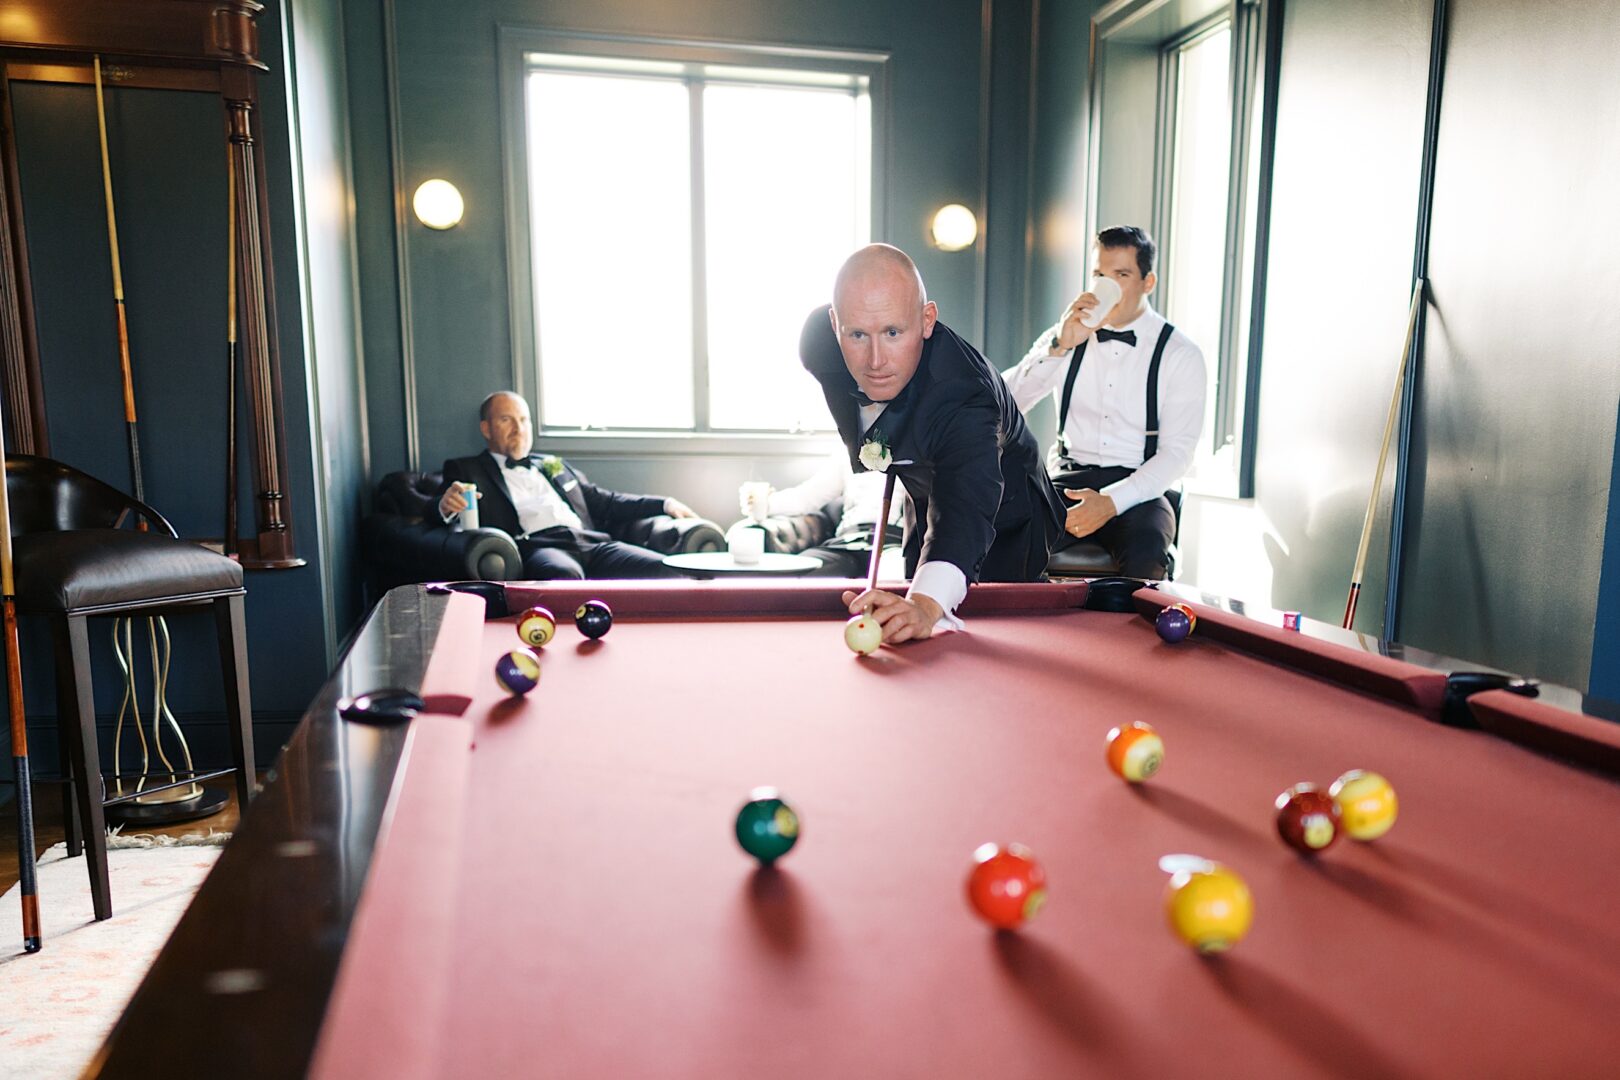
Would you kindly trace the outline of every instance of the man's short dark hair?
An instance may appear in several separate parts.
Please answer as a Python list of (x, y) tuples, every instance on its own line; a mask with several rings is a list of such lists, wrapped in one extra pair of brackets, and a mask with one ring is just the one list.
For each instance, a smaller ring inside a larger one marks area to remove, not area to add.
[(1130, 247), (1135, 249), (1137, 265), (1142, 278), (1152, 272), (1156, 255), (1156, 244), (1145, 230), (1136, 226), (1122, 225), (1107, 228), (1098, 233), (1096, 241), (1100, 247), (1113, 249)]
[(479, 418), (481, 423), (489, 420), (492, 406), (495, 399), (505, 396), (520, 397), (514, 390), (498, 390), (487, 395), (482, 401), (479, 408)]

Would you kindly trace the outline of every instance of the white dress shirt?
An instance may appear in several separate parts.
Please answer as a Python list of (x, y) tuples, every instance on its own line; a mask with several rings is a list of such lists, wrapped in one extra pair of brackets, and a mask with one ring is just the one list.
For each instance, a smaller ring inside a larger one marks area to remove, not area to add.
[[(811, 476), (797, 486), (770, 493), (767, 503), (768, 514), (790, 516), (814, 513), (835, 499), (842, 498), (844, 507), (834, 535), (843, 538), (870, 533), (880, 511), (884, 474), (870, 471), (852, 472), (847, 453), (841, 447), (823, 462)], [(903, 499), (894, 499), (890, 509), (890, 524), (899, 524), (903, 518)]]
[[(1166, 320), (1149, 306), (1134, 321), (1114, 329), (1135, 331), (1135, 346), (1116, 341), (1102, 343), (1090, 337), (1074, 387), (1064, 433), (1070, 460), (1087, 465), (1135, 467), (1134, 474), (1101, 490), (1113, 500), (1119, 514), (1174, 487), (1191, 467), (1203, 426), (1207, 385), (1206, 365), (1200, 348), (1177, 328), (1166, 345), (1159, 374), (1159, 440), (1156, 455), (1145, 463), (1147, 378), (1153, 353)], [(1061, 323), (1040, 336), (1022, 361), (1002, 374), (1020, 409), (1027, 410), (1049, 393), (1059, 398), (1074, 351), (1051, 355)]]
[[(929, 561), (918, 566), (907, 594), (908, 601), (919, 593), (932, 599), (942, 608), (943, 614), (933, 627), (933, 632), (963, 629), (964, 624), (953, 612), (966, 596), (968, 585), (963, 571), (950, 562)], [(862, 433), (869, 430), (886, 408), (887, 402), (878, 402), (858, 407)], [(875, 512), (870, 515), (874, 521), (877, 516)], [(881, 503), (881, 489), (877, 500)]]
[(524, 534), (534, 533), (551, 526), (563, 526), (576, 529), (583, 529), (583, 521), (538, 467), (511, 468), (507, 465), (505, 455), (497, 457), (492, 453), (500, 470), (515, 508)]

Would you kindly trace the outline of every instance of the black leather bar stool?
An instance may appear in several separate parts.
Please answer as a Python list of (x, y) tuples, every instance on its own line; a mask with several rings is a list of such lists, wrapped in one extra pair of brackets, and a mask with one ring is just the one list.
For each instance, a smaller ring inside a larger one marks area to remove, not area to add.
[[(17, 454), (6, 457), (6, 473), (14, 539), (14, 565), (19, 613), (46, 617), (52, 630), (64, 777), (71, 788), (64, 810), (70, 855), (78, 854), (82, 825), (96, 919), (112, 916), (104, 814), (105, 789), (100, 766), (87, 621), (92, 616), (196, 614), (211, 610), (216, 625), (234, 765), (239, 805), (245, 809), (253, 792), (254, 766), (243, 597), (245, 593), (241, 565), (196, 544), (178, 539), (173, 526), (156, 511), (95, 478), (54, 460)], [(131, 528), (139, 518), (148, 522), (149, 532)]]

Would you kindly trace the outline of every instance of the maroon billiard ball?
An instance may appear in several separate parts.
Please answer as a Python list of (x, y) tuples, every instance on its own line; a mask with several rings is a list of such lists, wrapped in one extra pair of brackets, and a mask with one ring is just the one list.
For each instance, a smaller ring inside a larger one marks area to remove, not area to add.
[(1341, 831), (1341, 813), (1334, 799), (1311, 783), (1298, 783), (1281, 794), (1275, 800), (1278, 833), (1284, 842), (1303, 854), (1312, 855), (1329, 847), (1337, 840)]

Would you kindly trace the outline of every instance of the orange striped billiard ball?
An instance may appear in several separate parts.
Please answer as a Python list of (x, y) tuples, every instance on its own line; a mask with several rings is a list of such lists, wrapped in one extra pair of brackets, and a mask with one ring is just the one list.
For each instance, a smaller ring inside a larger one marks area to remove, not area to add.
[(1143, 722), (1134, 722), (1128, 725), (1113, 728), (1107, 735), (1106, 757), (1109, 768), (1117, 775), (1129, 782), (1138, 783), (1154, 775), (1162, 765), (1165, 752), (1163, 741), (1152, 726)]

